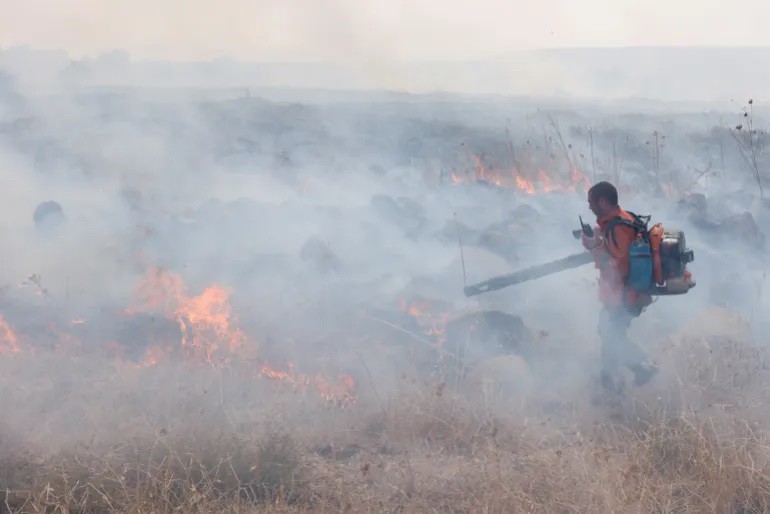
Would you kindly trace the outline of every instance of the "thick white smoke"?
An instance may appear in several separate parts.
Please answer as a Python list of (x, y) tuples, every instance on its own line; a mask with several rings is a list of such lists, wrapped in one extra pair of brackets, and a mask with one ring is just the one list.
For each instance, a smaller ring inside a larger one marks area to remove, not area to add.
[[(8, 74), (4, 79), (0, 168), (5, 186), (1, 226), (7, 249), (0, 277), (5, 289), (1, 314), (34, 337), (36, 313), (47, 312), (60, 324), (78, 317), (98, 328), (90, 335), (112, 342), (121, 328), (117, 313), (132, 303), (136, 286), (150, 266), (159, 266), (181, 275), (194, 295), (215, 283), (231, 289), (233, 310), (241, 324), (268, 354), (316, 362), (333, 359), (350, 369), (365, 361), (382, 389), (409, 364), (413, 350), (424, 347), (427, 327), (403, 329), (401, 304), (421, 297), (448, 320), (490, 309), (521, 317), (533, 336), (533, 372), (543, 385), (563, 391), (590, 381), (596, 372), (598, 302), (595, 285), (596, 271), (590, 265), (468, 300), (462, 295), (463, 273), (457, 234), (461, 235), (469, 283), (582, 251), (570, 232), (578, 227), (578, 214), (593, 222), (585, 200), (584, 181), (575, 181), (570, 168), (594, 182), (606, 177), (618, 183), (623, 207), (685, 231), (696, 260), (690, 267), (699, 285), (685, 297), (661, 298), (633, 325), (632, 336), (648, 343), (666, 336), (709, 305), (726, 305), (751, 319), (760, 335), (767, 325), (761, 314), (767, 307), (764, 248), (760, 243), (770, 215), (720, 119), (737, 120), (737, 112), (668, 115), (627, 106), (613, 109), (583, 105), (576, 109), (500, 99), (471, 101), (367, 94), (365, 100), (274, 101), (239, 92), (76, 87), (51, 94), (31, 94)], [(67, 221), (46, 234), (32, 220), (37, 205), (50, 199), (60, 203)], [(536, 194), (494, 184), (494, 174), (514, 176), (513, 166), (535, 182)], [(381, 346), (402, 340), (390, 360), (379, 358)], [(33, 275), (42, 277), (43, 295), (34, 287), (16, 287)], [(547, 173), (552, 186), (576, 188), (545, 192), (537, 172)], [(471, 341), (484, 357), (486, 340)]]

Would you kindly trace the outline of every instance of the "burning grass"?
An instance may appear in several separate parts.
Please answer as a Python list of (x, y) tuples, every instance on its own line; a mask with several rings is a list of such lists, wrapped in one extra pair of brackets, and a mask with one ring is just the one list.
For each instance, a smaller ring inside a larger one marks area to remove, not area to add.
[[(445, 511), (450, 512), (763, 512), (770, 509), (770, 422), (761, 409), (768, 373), (760, 364), (762, 359), (742, 342), (720, 336), (710, 340), (711, 351), (703, 351), (703, 335), (669, 340), (664, 346), (669, 364), (660, 380), (641, 397), (623, 403), (592, 405), (589, 392), (575, 391), (556, 406), (539, 400), (536, 394), (523, 403), (514, 398), (492, 407), (475, 394), (407, 377), (392, 391), (362, 390), (357, 404), (344, 409), (320, 401), (317, 395), (268, 380), (255, 381), (221, 369), (167, 364), (140, 368), (92, 359), (11, 356), (0, 360), (0, 408), (11, 415), (1, 420), (0, 479), (4, 509), (27, 512), (149, 512)], [(661, 394), (674, 391), (671, 401)]]
[(521, 172), (514, 164), (504, 168), (486, 163), (484, 157), (471, 153), (470, 158), (472, 165), (463, 172), (456, 170), (451, 172), (452, 183), (459, 184), (479, 181), (497, 186), (502, 188), (518, 190), (528, 195), (534, 195), (538, 193), (557, 191), (576, 191), (587, 192), (591, 185), (590, 179), (570, 162), (568, 177), (555, 177), (550, 175), (542, 169), (532, 170), (535, 166), (530, 163), (527, 171)]

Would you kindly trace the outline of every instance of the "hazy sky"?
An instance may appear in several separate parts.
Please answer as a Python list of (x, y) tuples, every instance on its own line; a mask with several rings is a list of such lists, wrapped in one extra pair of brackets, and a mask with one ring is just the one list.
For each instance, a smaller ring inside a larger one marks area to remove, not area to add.
[(225, 55), (242, 59), (265, 60), (357, 60), (448, 59), (492, 56), (518, 49), (575, 46), (674, 45), (770, 45), (770, 33), (765, 26), (770, 18), (770, 2), (743, 0), (508, 0), (65, 0), (0, 0), (0, 47), (25, 44), (40, 48), (65, 49), (75, 56), (94, 55), (117, 48), (128, 50), (134, 58), (206, 59)]

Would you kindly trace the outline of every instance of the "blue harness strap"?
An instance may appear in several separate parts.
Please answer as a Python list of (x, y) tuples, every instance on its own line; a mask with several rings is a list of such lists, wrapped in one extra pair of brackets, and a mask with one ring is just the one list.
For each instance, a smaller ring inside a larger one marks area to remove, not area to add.
[(628, 213), (633, 217), (633, 221), (618, 216), (610, 221), (605, 228), (605, 240), (611, 244), (618, 245), (614, 230), (616, 226), (621, 225), (632, 228), (637, 236), (631, 244), (628, 252), (629, 262), (629, 273), (625, 285), (639, 292), (646, 292), (651, 288), (653, 280), (653, 262), (648, 230), (647, 226), (651, 216), (639, 216), (629, 211)]

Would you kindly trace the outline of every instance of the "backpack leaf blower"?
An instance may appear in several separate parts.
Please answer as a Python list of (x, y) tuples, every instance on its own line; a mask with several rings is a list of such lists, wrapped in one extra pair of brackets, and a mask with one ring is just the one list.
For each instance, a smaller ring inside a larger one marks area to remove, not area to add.
[[(657, 296), (686, 294), (696, 284), (687, 268), (687, 264), (694, 261), (694, 252), (686, 247), (686, 240), (683, 232), (676, 230), (665, 231), (660, 223), (648, 229), (649, 216), (639, 216), (631, 212), (634, 221), (618, 218), (611, 221), (605, 229), (603, 235), (605, 244), (615, 244), (613, 228), (617, 225), (631, 226), (637, 234), (629, 249), (629, 273), (627, 286), (650, 295)], [(520, 270), (513, 273), (494, 277), (479, 283), (466, 286), (464, 291), (466, 298), (503, 288), (595, 262), (594, 255), (590, 252), (582, 252), (559, 259)], [(591, 238), (595, 237), (593, 229), (580, 218), (581, 230), (573, 230), (573, 238), (580, 239), (582, 233)]]

